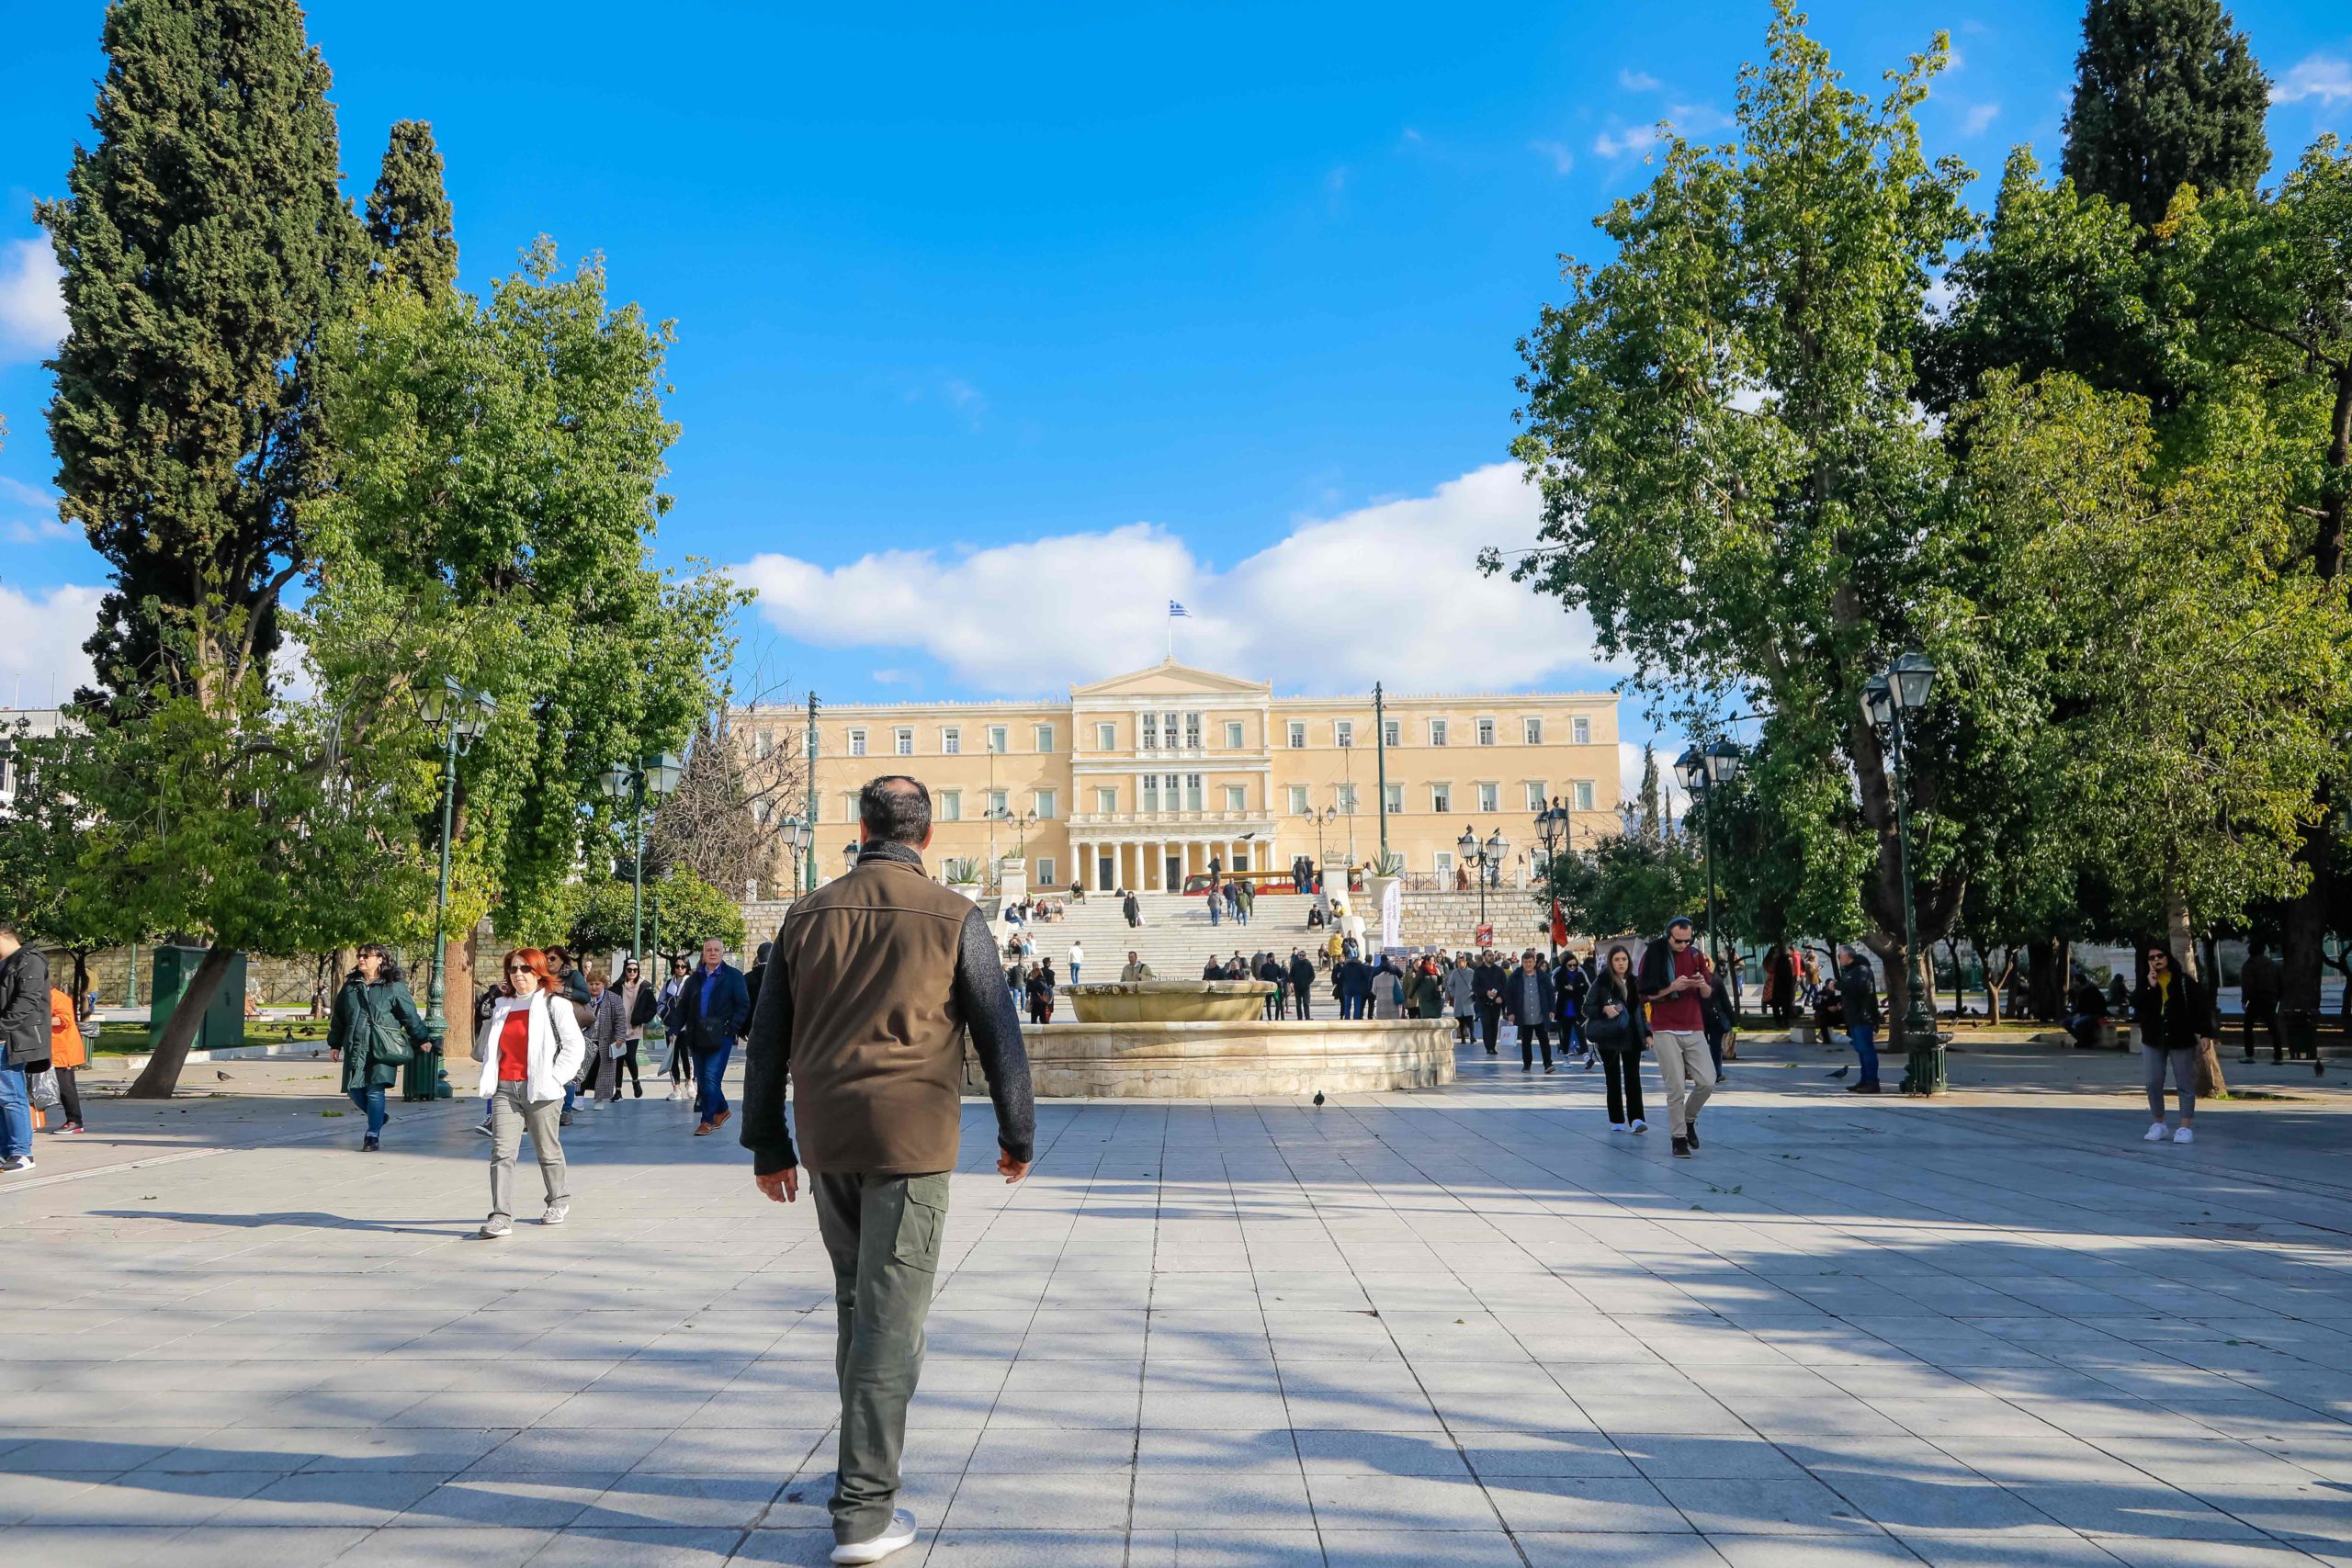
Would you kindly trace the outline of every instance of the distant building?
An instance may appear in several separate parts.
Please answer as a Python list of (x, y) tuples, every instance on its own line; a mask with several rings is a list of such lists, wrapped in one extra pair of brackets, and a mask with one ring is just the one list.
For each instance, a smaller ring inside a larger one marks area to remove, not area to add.
[(17, 787), (17, 768), (12, 753), (13, 744), (19, 736), (40, 737), (55, 734), (61, 724), (61, 710), (54, 708), (0, 708), (0, 807), (14, 802)]
[[(820, 706), (815, 773), (819, 877), (838, 875), (855, 840), (856, 792), (876, 774), (908, 773), (930, 789), (937, 834), (926, 862), (936, 874), (946, 860), (1020, 855), (1032, 887), (1179, 889), (1214, 856), (1224, 869), (1286, 870), (1297, 855), (1360, 864), (1380, 851), (1373, 698), (1276, 696), (1272, 685), (1170, 662), (1071, 689), (1068, 700)], [(1451, 885), (1464, 829), (1484, 840), (1499, 829), (1511, 847), (1501, 879), (1516, 883), (1524, 855), (1540, 855), (1532, 815), (1555, 798), (1569, 809), (1578, 846), (1619, 825), (1617, 702), (1609, 693), (1386, 696), (1387, 840), (1410, 872)], [(731, 715), (732, 728), (763, 757), (783, 747), (805, 756), (805, 723), (792, 708), (752, 708)], [(778, 865), (775, 889), (794, 886), (794, 867)]]

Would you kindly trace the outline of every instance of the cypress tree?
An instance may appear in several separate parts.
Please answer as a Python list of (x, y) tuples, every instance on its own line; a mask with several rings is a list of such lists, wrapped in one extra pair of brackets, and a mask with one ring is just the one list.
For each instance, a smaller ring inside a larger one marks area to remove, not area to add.
[(1654, 744), (1646, 741), (1644, 746), (1644, 766), (1639, 790), (1641, 829), (1645, 836), (1655, 839), (1662, 836), (1661, 783)]
[(2086, 192), (2100, 195), (2126, 208), (2143, 228), (2160, 221), (2178, 187), (2187, 183), (2204, 190), (2254, 190), (2269, 161), (2264, 123), (2269, 87), (2246, 41), (2217, 0), (2088, 0), (2073, 103), (2066, 122), (2063, 172)]
[(307, 356), (362, 253), (359, 230), (339, 188), (337, 137), (327, 65), (307, 40), (296, 0), (114, 0), (103, 24), (107, 65), (92, 119), (96, 143), (74, 150), (65, 198), (39, 207), (61, 262), (70, 333), (53, 362), (57, 388), (48, 413), (65, 520), (79, 523), (113, 571), (90, 642), (100, 695), (120, 700), (155, 682), (214, 705), (247, 673), (265, 671), (277, 639), (278, 594), (301, 570), (295, 507), (321, 489), (324, 469), (312, 442)]
[(459, 259), (453, 227), (453, 211), (444, 186), (444, 166), (428, 121), (402, 120), (392, 125), (378, 180), (366, 204), (367, 230), (377, 249), (373, 267), (378, 277), (403, 277), (421, 297), (435, 298), (454, 287)]

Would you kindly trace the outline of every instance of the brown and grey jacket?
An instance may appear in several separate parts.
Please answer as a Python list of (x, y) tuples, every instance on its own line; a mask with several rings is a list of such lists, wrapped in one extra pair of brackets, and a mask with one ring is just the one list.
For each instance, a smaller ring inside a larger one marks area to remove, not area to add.
[[(892, 1176), (934, 1173), (954, 1168), (959, 1146), (963, 1045), (967, 1033), (990, 1086), (1001, 1147), (1021, 1161), (1034, 1155), (1034, 1111), (1028, 1066), (1018, 1021), (988, 924), (973, 903), (928, 878), (917, 851), (899, 843), (868, 843), (852, 872), (794, 902), (778, 931), (750, 1027), (741, 1143), (753, 1153), (755, 1173), (768, 1176), (805, 1161), (815, 1171)], [(786, 1111), (786, 1077), (794, 1085), (800, 1147), (797, 1152)]]

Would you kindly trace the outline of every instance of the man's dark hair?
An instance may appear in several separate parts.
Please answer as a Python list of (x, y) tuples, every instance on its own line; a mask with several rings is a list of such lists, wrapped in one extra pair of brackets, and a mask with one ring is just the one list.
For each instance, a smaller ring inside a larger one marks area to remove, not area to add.
[(861, 827), (870, 840), (912, 845), (920, 844), (931, 829), (932, 811), (929, 793), (922, 782), (906, 775), (884, 775), (872, 780), (861, 790), (859, 804)]
[(1678, 928), (1690, 929), (1695, 932), (1695, 924), (1689, 917), (1675, 917), (1668, 921), (1666, 928), (1668, 933)]
[(22, 942), (24, 934), (22, 926), (14, 919), (0, 916), (0, 934), (15, 938)]

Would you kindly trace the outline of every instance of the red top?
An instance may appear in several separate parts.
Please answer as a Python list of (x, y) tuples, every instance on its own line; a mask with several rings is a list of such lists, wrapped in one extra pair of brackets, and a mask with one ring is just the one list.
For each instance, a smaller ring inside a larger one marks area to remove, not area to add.
[(527, 1080), (527, 1053), (529, 1013), (527, 1007), (517, 1007), (509, 1012), (503, 1026), (499, 1044), (499, 1082), (503, 1083), (522, 1082)]
[[(1696, 990), (1687, 989), (1673, 996), (1653, 998), (1649, 1003), (1650, 1025), (1655, 1030), (1693, 1032), (1704, 1032), (1701, 996)], [(1672, 978), (1696, 976), (1713, 980), (1708, 964), (1694, 945), (1673, 954)]]

